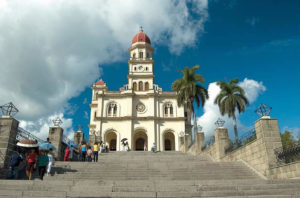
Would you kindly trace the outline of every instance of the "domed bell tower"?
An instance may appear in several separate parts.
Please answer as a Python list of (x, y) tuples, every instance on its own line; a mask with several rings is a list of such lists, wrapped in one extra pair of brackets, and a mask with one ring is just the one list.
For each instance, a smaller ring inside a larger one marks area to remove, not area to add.
[(154, 81), (153, 69), (154, 61), (152, 60), (153, 50), (150, 39), (147, 34), (144, 33), (142, 28), (141, 26), (140, 31), (140, 32), (135, 35), (132, 40), (132, 44), (130, 48), (129, 47), (129, 52), (130, 58), (128, 62), (129, 69), (128, 80), (128, 88), (138, 92), (143, 91), (143, 92), (151, 90), (153, 90), (153, 79)]

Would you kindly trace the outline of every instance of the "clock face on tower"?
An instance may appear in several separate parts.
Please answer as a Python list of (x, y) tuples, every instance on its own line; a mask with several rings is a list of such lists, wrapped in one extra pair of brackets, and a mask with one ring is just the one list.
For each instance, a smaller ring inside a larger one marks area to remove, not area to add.
[(139, 71), (143, 71), (144, 70), (143, 66), (139, 66), (138, 69)]

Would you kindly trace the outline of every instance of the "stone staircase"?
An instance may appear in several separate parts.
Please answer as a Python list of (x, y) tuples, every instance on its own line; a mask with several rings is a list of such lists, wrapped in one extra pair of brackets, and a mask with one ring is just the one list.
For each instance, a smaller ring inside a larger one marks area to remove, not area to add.
[(54, 175), (45, 177), (44, 181), (36, 180), (31, 181), (21, 180), (0, 180), (0, 197), (111, 197), (144, 198), (169, 197), (232, 197), (237, 198), (241, 197), (266, 198), (283, 198), (287, 197), (292, 198), (300, 197), (300, 180), (266, 180), (262, 179), (241, 162), (214, 162), (209, 158), (203, 155), (193, 156), (177, 152), (161, 152), (155, 153), (130, 151), (132, 152), (118, 152), (103, 154), (99, 157), (99, 163), (89, 162), (57, 162), (53, 169)]

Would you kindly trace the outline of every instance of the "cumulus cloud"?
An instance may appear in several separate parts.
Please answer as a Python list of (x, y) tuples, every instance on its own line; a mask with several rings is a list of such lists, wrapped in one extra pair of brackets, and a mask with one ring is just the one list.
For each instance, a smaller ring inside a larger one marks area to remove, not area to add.
[[(220, 92), (220, 88), (215, 82), (209, 84), (208, 88), (209, 98), (205, 104), (204, 107), (204, 114), (200, 117), (197, 119), (197, 123), (203, 127), (203, 131), (205, 132), (206, 137), (208, 137), (212, 136), (214, 131), (216, 127), (214, 123), (216, 122), (218, 118), (225, 120), (225, 124), (224, 127), (228, 128), (229, 132), (229, 135), (232, 135), (233, 131), (232, 119), (225, 115), (226, 116), (221, 116), (218, 106), (214, 104), (214, 101), (216, 97)], [(242, 82), (238, 83), (245, 91), (245, 93), (250, 103), (252, 103), (257, 99), (258, 95), (266, 90), (266, 89), (262, 82), (257, 82), (257, 81), (245, 78)], [(239, 130), (240, 131), (245, 131), (251, 128), (251, 127), (244, 126), (239, 120), (238, 118), (238, 114), (236, 114), (237, 116), (237, 122)]]
[(245, 90), (245, 94), (248, 99), (250, 103), (252, 103), (257, 99), (258, 95), (265, 91), (266, 91), (266, 87), (263, 84), (263, 82), (257, 82), (257, 81), (245, 78), (244, 81), (240, 82), (239, 85), (241, 87)]
[(53, 124), (52, 120), (56, 119), (58, 116), (62, 121), (63, 122), (61, 126), (64, 130), (64, 132), (63, 134), (71, 140), (73, 140), (73, 136), (74, 132), (72, 128), (72, 119), (66, 119), (62, 113), (58, 113), (60, 114), (54, 114), (46, 118), (41, 118), (36, 121), (29, 121), (21, 120), (19, 126), (24, 129), (32, 133), (38, 137), (44, 140), (48, 137), (49, 131), (49, 127), (53, 126)]
[(153, 45), (167, 45), (172, 53), (178, 54), (187, 46), (193, 46), (197, 40), (198, 36), (204, 31), (204, 24), (208, 17), (208, 0), (189, 0), (185, 1), (159, 0), (148, 1), (144, 0), (101, 0), (81, 0), (66, 1), (60, 0), (55, 1), (25, 0), (0, 0), (0, 105), (11, 101), (19, 108), (20, 112), (16, 118), (29, 121), (42, 119), (46, 120), (55, 112), (65, 113), (66, 104), (68, 100), (80, 94), (86, 87), (91, 85), (102, 74), (99, 65), (127, 59), (127, 51), (132, 38), (138, 31), (139, 25), (143, 26), (145, 31), (151, 38)]

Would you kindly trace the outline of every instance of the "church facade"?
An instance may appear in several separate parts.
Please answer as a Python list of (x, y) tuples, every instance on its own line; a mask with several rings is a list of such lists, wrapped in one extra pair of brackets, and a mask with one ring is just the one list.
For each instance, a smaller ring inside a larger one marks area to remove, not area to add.
[(105, 82), (101, 79), (92, 86), (92, 101), (90, 105), (91, 111), (89, 129), (89, 133), (90, 143), (101, 140), (107, 144), (112, 151), (122, 151), (121, 140), (126, 137), (131, 150), (150, 150), (154, 142), (158, 151), (174, 150), (178, 151), (179, 135), (184, 135), (186, 120), (184, 107), (177, 106), (176, 92), (170, 91), (164, 91), (156, 84), (154, 84), (154, 69), (153, 50), (150, 39), (142, 30), (132, 38), (132, 44), (129, 50), (130, 59), (128, 61), (128, 84), (121, 87), (119, 91), (110, 91)]

